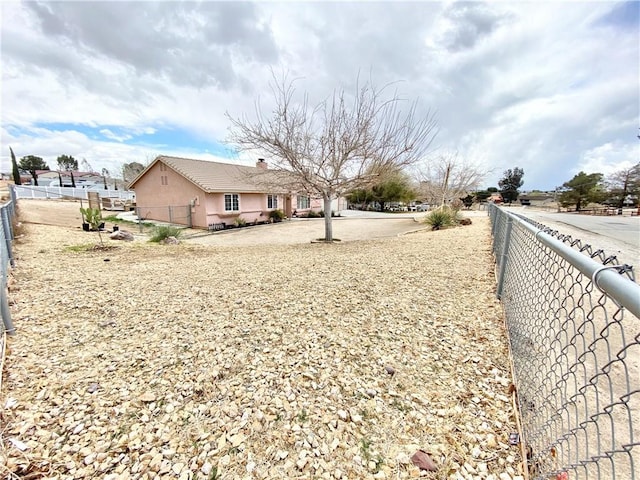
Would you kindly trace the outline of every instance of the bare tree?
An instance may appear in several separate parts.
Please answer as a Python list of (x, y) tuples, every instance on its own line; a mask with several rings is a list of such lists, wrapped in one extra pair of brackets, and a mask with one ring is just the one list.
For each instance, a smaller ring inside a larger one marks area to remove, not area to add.
[(640, 161), (638, 163), (632, 166), (616, 172), (608, 176), (607, 183), (609, 194), (612, 198), (612, 199), (617, 201), (617, 206), (623, 208), (628, 196), (630, 195), (634, 197), (640, 195)]
[(87, 158), (83, 158), (81, 162), (81, 166), (85, 172), (92, 173), (94, 172), (93, 168), (90, 163), (85, 159)]
[(275, 78), (271, 85), (276, 105), (270, 117), (265, 118), (258, 101), (256, 105), (257, 120), (251, 121), (245, 117), (235, 118), (226, 113), (231, 122), (230, 142), (241, 151), (258, 153), (268, 158), (272, 172), (268, 178), (278, 183), (280, 187), (321, 197), (324, 203), (325, 241), (333, 241), (331, 209), (331, 201), (353, 190), (370, 186), (381, 175), (415, 163), (424, 156), (437, 132), (435, 116), (429, 111), (423, 116), (418, 115), (416, 102), (409, 103), (405, 111), (401, 109), (403, 102), (397, 93), (387, 97), (388, 86), (378, 89), (369, 82), (358, 88), (352, 98), (342, 89), (337, 89), (324, 101), (313, 107), (309, 105), (308, 96), (304, 95), (300, 103), (295, 101), (295, 80), (289, 80), (285, 74), (280, 80)]
[(421, 169), (418, 174), (420, 185), (419, 191), (431, 205), (443, 206), (448, 203), (461, 198), (478, 188), (485, 175), (478, 166), (460, 157), (458, 152), (444, 152), (434, 160), (432, 160)]

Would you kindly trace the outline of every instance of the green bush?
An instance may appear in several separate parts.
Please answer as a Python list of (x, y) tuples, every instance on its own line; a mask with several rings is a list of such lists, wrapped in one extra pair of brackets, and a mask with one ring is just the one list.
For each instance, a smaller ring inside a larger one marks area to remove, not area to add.
[(281, 209), (276, 209), (269, 212), (269, 219), (273, 221), (274, 222), (279, 222), (285, 219), (285, 214)]
[(240, 217), (237, 217), (234, 222), (237, 227), (243, 227), (247, 225), (247, 224), (246, 220)]
[(162, 241), (169, 237), (173, 237), (177, 238), (181, 235), (182, 231), (180, 228), (173, 226), (156, 226), (153, 230), (152, 235), (150, 239), (151, 242), (155, 242), (157, 243)]
[(319, 218), (324, 215), (322, 215), (319, 213), (312, 210), (309, 210), (309, 211), (306, 216), (308, 217), (306, 218)]
[(444, 207), (433, 211), (427, 215), (424, 222), (431, 226), (432, 230), (440, 230), (440, 229), (456, 225), (459, 221), (458, 214), (457, 210), (452, 209), (447, 207)]

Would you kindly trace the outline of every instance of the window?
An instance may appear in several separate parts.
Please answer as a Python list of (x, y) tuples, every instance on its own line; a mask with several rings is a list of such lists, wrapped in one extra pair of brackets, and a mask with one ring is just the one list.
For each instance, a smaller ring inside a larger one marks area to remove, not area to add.
[(267, 195), (267, 208), (270, 209), (277, 209), (278, 207), (277, 195)]
[(306, 209), (310, 208), (310, 198), (307, 196), (302, 195), (298, 195), (297, 198), (297, 208), (300, 209)]
[(237, 194), (225, 194), (224, 198), (225, 204), (225, 211), (239, 211), (239, 195)]
[(164, 186), (168, 185), (168, 177), (163, 175), (162, 177), (161, 175), (161, 185), (166, 185)]

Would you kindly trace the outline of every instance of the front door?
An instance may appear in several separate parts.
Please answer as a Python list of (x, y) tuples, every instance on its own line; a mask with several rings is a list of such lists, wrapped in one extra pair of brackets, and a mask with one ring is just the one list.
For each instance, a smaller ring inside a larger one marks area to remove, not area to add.
[(291, 195), (286, 195), (285, 198), (284, 212), (287, 218), (291, 218), (292, 216), (292, 202)]

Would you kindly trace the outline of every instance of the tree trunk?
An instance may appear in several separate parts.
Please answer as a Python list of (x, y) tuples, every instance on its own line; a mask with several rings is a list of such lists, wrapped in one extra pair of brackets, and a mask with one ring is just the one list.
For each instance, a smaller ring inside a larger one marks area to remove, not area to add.
[(333, 240), (331, 206), (331, 195), (326, 195), (323, 197), (324, 211), (325, 236), (325, 241), (330, 242), (334, 241)]
[(34, 171), (32, 171), (31, 174), (34, 181), (34, 186), (38, 186), (38, 177), (36, 172)]

